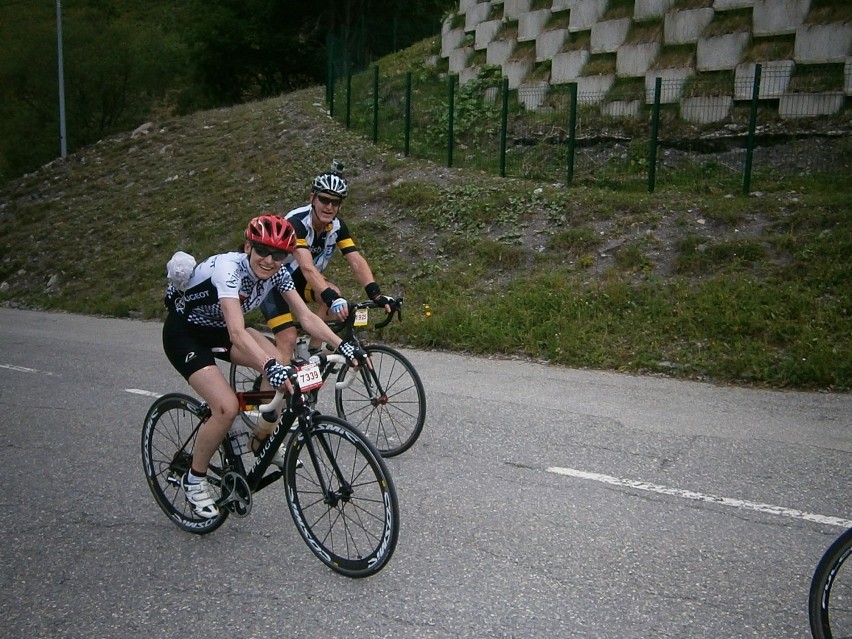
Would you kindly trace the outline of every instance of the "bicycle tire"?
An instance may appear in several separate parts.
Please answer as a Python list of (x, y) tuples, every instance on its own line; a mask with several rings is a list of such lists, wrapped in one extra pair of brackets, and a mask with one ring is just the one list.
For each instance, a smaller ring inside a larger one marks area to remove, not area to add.
[(811, 631), (814, 639), (835, 639), (852, 638), (852, 558), (852, 527), (836, 539), (827, 550), (816, 567), (812, 580), (809, 593), (809, 616)]
[[(426, 397), (423, 385), (412, 363), (396, 349), (380, 344), (374, 344), (363, 347), (369, 355), (386, 395), (386, 399), (376, 399), (370, 396), (362, 375), (352, 372), (351, 384), (344, 388), (335, 388), (335, 404), (337, 415), (359, 429), (371, 442), (383, 457), (393, 457), (406, 451), (418, 440), (424, 426), (426, 414)], [(343, 383), (350, 371), (350, 366), (342, 366), (336, 381)]]
[[(395, 549), (399, 533), (399, 509), (395, 487), (381, 456), (359, 431), (341, 419), (317, 414), (312, 420), (307, 433), (300, 431), (289, 440), (285, 456), (285, 485), (288, 508), (299, 533), (310, 549), (323, 563), (337, 573), (354, 578), (366, 577), (376, 573), (386, 566)], [(315, 466), (306, 443), (308, 437), (318, 458)], [(342, 479), (334, 472), (333, 465), (341, 470)], [(322, 485), (328, 486), (331, 490), (324, 495)]]
[[(142, 431), (141, 447), (143, 466), (148, 485), (158, 505), (172, 522), (182, 529), (195, 534), (206, 534), (214, 531), (227, 519), (228, 511), (220, 508), (220, 514), (216, 518), (206, 519), (195, 515), (185, 497), (180, 484), (180, 479), (189, 469), (191, 462), (191, 452), (196, 438), (199, 421), (210, 410), (198, 400), (190, 396), (177, 393), (162, 395), (153, 402), (146, 415)], [(211, 471), (215, 472), (215, 468), (223, 468), (221, 447), (211, 461)], [(222, 496), (216, 480), (210, 482), (211, 496), (217, 500)]]

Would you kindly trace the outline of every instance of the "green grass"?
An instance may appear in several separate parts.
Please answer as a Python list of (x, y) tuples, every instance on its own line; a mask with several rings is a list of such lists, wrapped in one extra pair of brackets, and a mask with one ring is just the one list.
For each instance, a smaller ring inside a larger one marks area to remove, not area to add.
[[(148, 136), (117, 135), (0, 188), (0, 304), (142, 319), (162, 318), (166, 260), (179, 248), (199, 258), (236, 247), (247, 219), (263, 211), (284, 212), (306, 200), (310, 178), (336, 157), (347, 163), (352, 189), (343, 212), (384, 290), (407, 298), (403, 322), (389, 326), (382, 338), (413, 347), (527, 357), (560, 365), (666, 375), (717, 382), (785, 388), (846, 390), (852, 387), (852, 219), (852, 188), (847, 167), (837, 166), (837, 173), (761, 176), (761, 196), (745, 197), (706, 180), (707, 174), (728, 169), (708, 163), (650, 195), (641, 185), (607, 189), (581, 185), (565, 188), (558, 173), (548, 180), (502, 179), (477, 168), (446, 169), (441, 162), (408, 158), (381, 144), (374, 146), (327, 116), (320, 87), (256, 103), (156, 122)], [(327, 273), (352, 298), (363, 294), (340, 257)], [(646, 145), (626, 145), (622, 162), (642, 162)]]

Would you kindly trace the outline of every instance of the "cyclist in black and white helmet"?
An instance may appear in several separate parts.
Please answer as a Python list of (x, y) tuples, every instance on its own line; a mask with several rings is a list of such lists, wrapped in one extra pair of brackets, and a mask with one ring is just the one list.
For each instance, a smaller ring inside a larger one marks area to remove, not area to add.
[[(368, 263), (358, 248), (346, 224), (339, 215), (344, 199), (349, 195), (349, 186), (343, 174), (343, 164), (335, 160), (330, 170), (317, 175), (312, 182), (310, 200), (308, 204), (290, 211), (286, 217), (296, 231), (297, 247), (285, 264), (292, 276), (297, 290), (306, 302), (318, 303), (317, 315), (344, 320), (349, 314), (348, 304), (337, 286), (329, 282), (323, 275), (336, 249), (345, 257), (358, 283), (363, 286), (369, 298), (384, 305), (387, 313), (393, 310), (394, 298), (382, 294)], [(261, 308), (268, 325), (275, 335), (278, 350), (285, 362), (293, 355), (297, 335), (291, 310), (281, 295), (273, 291), (266, 298)]]

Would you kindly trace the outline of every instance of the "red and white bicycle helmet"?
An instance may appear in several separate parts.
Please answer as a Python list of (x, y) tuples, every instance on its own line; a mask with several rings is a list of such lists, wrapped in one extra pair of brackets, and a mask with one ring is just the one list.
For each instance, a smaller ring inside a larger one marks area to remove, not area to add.
[(264, 214), (254, 218), (248, 223), (245, 233), (246, 240), (289, 252), (293, 252), (296, 247), (297, 240), (295, 232), (290, 222), (282, 217), (272, 214)]

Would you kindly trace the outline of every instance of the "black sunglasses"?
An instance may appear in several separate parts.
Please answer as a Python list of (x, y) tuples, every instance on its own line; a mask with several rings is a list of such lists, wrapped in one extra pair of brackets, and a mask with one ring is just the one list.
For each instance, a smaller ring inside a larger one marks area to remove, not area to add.
[(342, 199), (330, 198), (318, 193), (317, 198), (323, 205), (329, 206), (330, 205), (336, 208), (340, 207), (342, 203)]
[(264, 258), (270, 255), (274, 261), (282, 261), (286, 259), (288, 255), (287, 251), (275, 249), (265, 245), (257, 243), (252, 243), (252, 247), (259, 257)]

